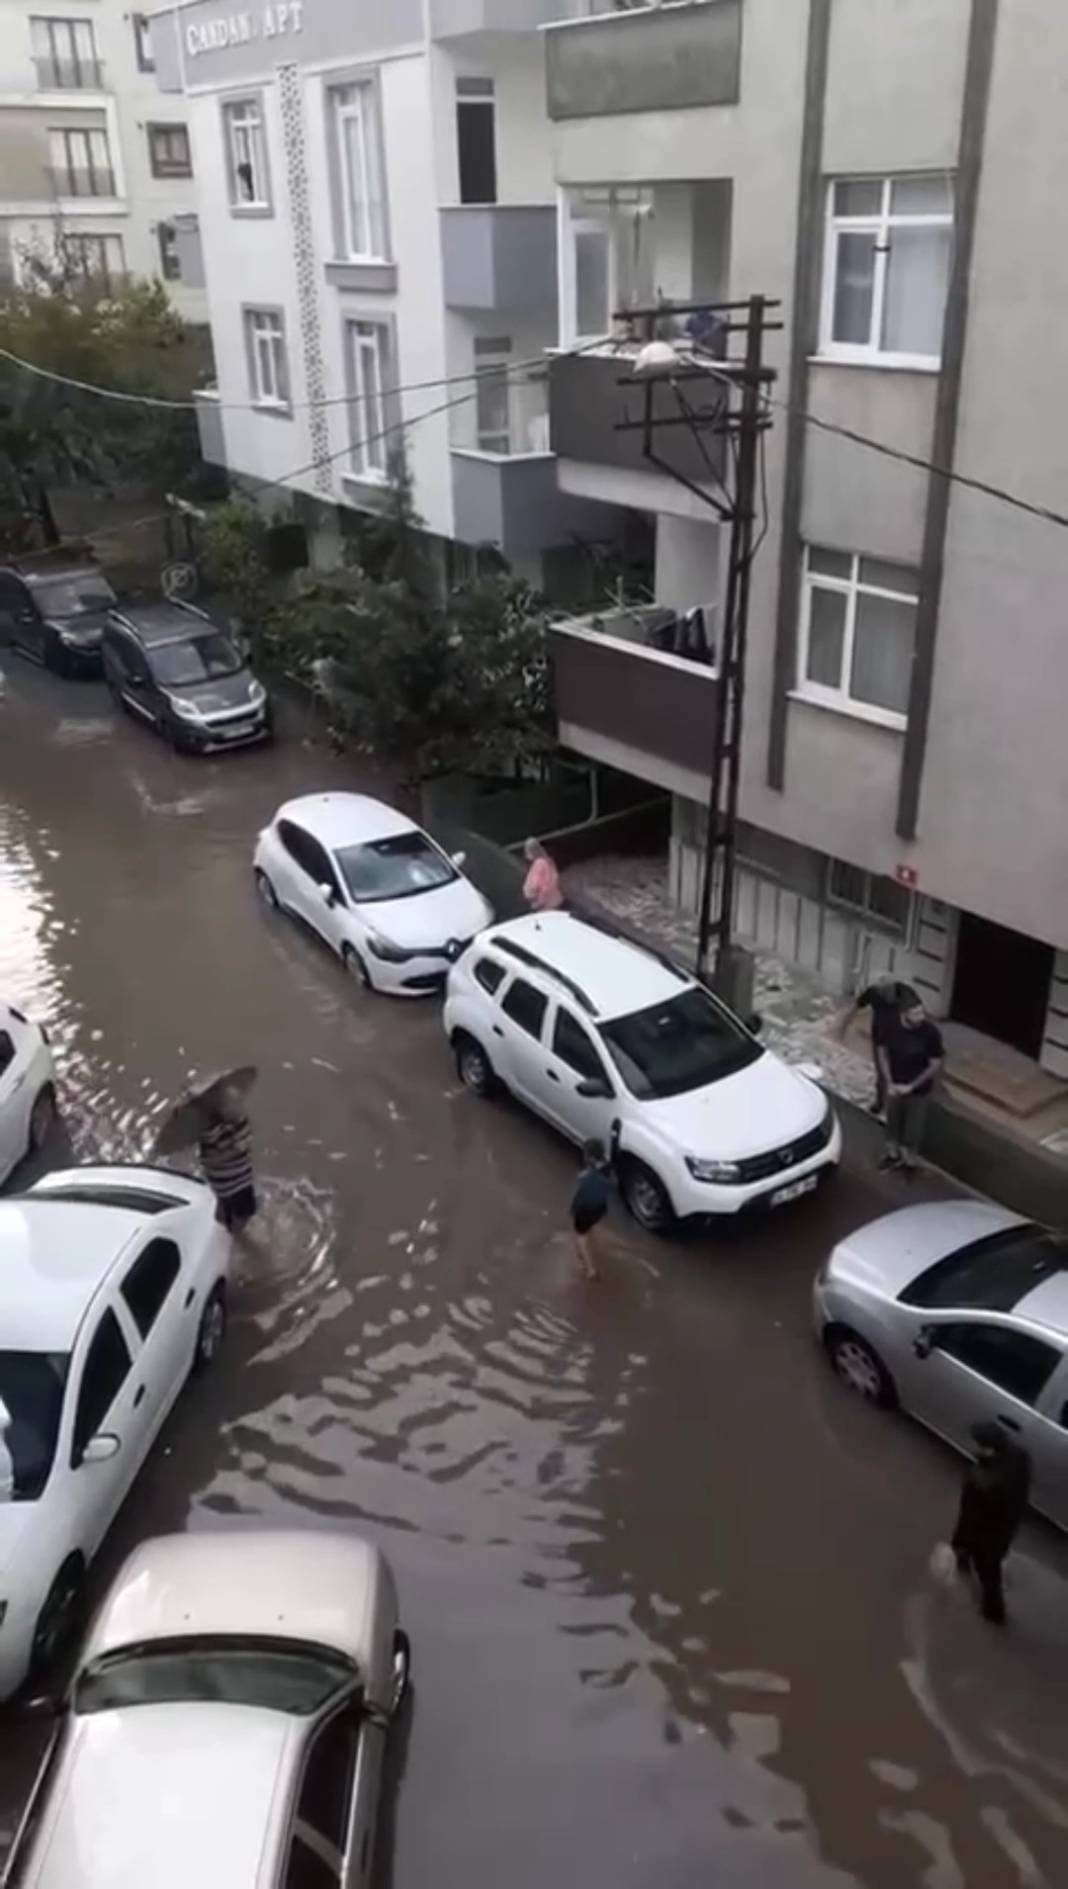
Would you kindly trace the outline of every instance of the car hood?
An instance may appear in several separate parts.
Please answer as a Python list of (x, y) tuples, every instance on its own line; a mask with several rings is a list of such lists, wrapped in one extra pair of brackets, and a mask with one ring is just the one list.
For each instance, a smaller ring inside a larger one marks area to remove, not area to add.
[(21, 1500), (12, 1502), (0, 1502), (0, 1600), (7, 1598), (4, 1589), (5, 1577), (26, 1558), (19, 1551), (32, 1530), (37, 1504)]
[(106, 621), (106, 613), (87, 611), (64, 617), (48, 617), (44, 619), (47, 628), (55, 630), (65, 640), (89, 647), (99, 647)]
[(233, 712), (245, 707), (250, 710), (260, 705), (251, 699), (255, 680), (250, 670), (244, 669), (232, 675), (221, 677), (209, 682), (179, 687), (166, 686), (165, 692), (169, 695), (193, 703), (202, 715)]
[(824, 1119), (827, 1103), (821, 1089), (792, 1070), (772, 1053), (765, 1051), (747, 1067), (702, 1088), (669, 1099), (641, 1103), (642, 1116), (686, 1153), (705, 1159), (738, 1160), (781, 1147), (811, 1131)]
[(963, 1200), (912, 1205), (883, 1216), (857, 1229), (833, 1249), (829, 1275), (839, 1282), (850, 1282), (890, 1298), (897, 1297), (921, 1272), (956, 1250), (1016, 1225), (1026, 1224), (1021, 1217), (1003, 1208), (977, 1201)]
[(441, 948), (453, 940), (465, 943), (492, 920), (492, 912), (481, 895), (467, 879), (461, 875), (454, 881), (438, 888), (399, 899), (366, 903), (355, 908), (363, 922), (389, 942), (406, 949)]

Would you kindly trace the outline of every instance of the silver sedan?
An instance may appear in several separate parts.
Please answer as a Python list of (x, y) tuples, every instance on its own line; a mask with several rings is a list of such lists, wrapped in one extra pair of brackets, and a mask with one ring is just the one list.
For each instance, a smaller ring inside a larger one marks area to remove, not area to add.
[(975, 1421), (995, 1419), (1032, 1457), (1032, 1505), (1068, 1532), (1068, 1241), (1001, 1208), (972, 1200), (910, 1206), (863, 1226), (836, 1246), (814, 1285), (814, 1307), (818, 1334), (842, 1382), (868, 1402), (906, 1410), (958, 1449), (971, 1454), (970, 1431)]

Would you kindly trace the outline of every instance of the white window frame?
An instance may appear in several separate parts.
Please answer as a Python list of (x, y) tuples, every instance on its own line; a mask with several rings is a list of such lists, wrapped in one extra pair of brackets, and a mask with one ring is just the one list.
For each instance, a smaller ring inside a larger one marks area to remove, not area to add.
[[(919, 572), (915, 594), (860, 582), (861, 561), (876, 554), (840, 552), (835, 547), (806, 545), (803, 554), (801, 606), (798, 645), (798, 660), (795, 693), (799, 698), (895, 729), (904, 730), (908, 721), (905, 713), (887, 709), (852, 696), (850, 692), (854, 652), (858, 602), (861, 595), (881, 597), (910, 605), (915, 613), (918, 606)], [(846, 612), (839, 686), (834, 688), (812, 681), (808, 675), (812, 597), (815, 590), (826, 590), (846, 597)], [(810, 569), (811, 551), (832, 551), (851, 560), (850, 577), (837, 577)]]
[(345, 344), (349, 381), (352, 397), (349, 411), (351, 469), (354, 475), (364, 481), (384, 482), (388, 480), (390, 459), (389, 398), (391, 391), (391, 330), (386, 322), (354, 316), (345, 321)]
[[(115, 197), (116, 187), (108, 134), (106, 127), (49, 127), (49, 150), (53, 181), (65, 183), (69, 188), (57, 188), (57, 194), (67, 199), (85, 200)], [(85, 177), (92, 186), (99, 182), (106, 184), (108, 188), (80, 190), (74, 187), (78, 177)], [(62, 161), (57, 163), (57, 152), (61, 148), (63, 153)], [(75, 156), (80, 151), (83, 161), (75, 162)]]
[[(824, 260), (819, 333), (819, 356), (831, 360), (936, 371), (941, 367), (941, 349), (930, 355), (885, 351), (879, 344), (885, 306), (888, 254), (892, 230), (900, 228), (953, 229), (954, 211), (952, 202), (948, 211), (924, 215), (891, 212), (893, 184), (937, 177), (949, 181), (952, 195), (952, 178), (945, 172), (899, 173), (880, 178), (837, 176), (827, 181)], [(832, 336), (839, 236), (851, 233), (876, 235), (871, 318), (868, 344), (837, 342)], [(835, 213), (835, 186), (855, 182), (881, 185), (880, 211), (852, 217)]]
[[(224, 100), (222, 108), (230, 207), (233, 214), (262, 214), (272, 209), (264, 108), (259, 95)], [(239, 181), (238, 166), (244, 164), (250, 167), (253, 189), (251, 196), (243, 196)]]
[[(372, 77), (350, 79), (330, 86), (328, 95), (338, 190), (338, 227), (343, 260), (380, 262), (389, 261), (385, 187), (385, 175), (377, 81)], [(350, 163), (349, 127), (353, 127), (359, 148), (364, 185), (364, 199), (361, 205), (357, 198)]]
[[(510, 338), (501, 336), (492, 348), (479, 348), (476, 342), (473, 360), (476, 375), (475, 390), (475, 424), (476, 450), (494, 457), (512, 457), (515, 427), (512, 406), (513, 385), (510, 377), (513, 369), (513, 348)], [(488, 385), (503, 386), (505, 397), (505, 429), (492, 430), (483, 426), (482, 395)]]
[[(99, 283), (107, 290), (125, 277), (126, 269), (123, 239), (120, 234), (99, 234), (67, 229), (62, 238), (64, 256), (76, 260), (78, 271), (86, 281)], [(95, 254), (96, 262), (91, 265), (87, 260), (88, 254)]]
[(94, 21), (90, 18), (68, 16), (30, 15), (30, 24), (33, 55), (39, 78), (43, 67), (50, 67), (50, 84), (42, 89), (59, 90), (98, 91), (102, 89), (102, 69), (97, 52)]
[[(866, 868), (853, 867), (852, 862), (828, 856), (826, 864), (825, 899), (828, 906), (860, 918), (866, 927), (878, 930), (908, 948), (913, 934), (916, 904), (915, 894), (887, 875), (876, 873)], [(905, 908), (904, 920), (901, 926), (873, 907), (871, 900), (872, 883), (881, 879), (892, 885), (901, 893)], [(865, 882), (865, 894), (863, 902), (858, 903), (835, 892), (833, 885), (836, 866), (844, 866), (861, 874)]]
[(289, 412), (291, 408), (290, 387), (284, 316), (279, 308), (247, 307), (243, 310), (249, 364), (251, 399), (257, 407), (270, 411)]

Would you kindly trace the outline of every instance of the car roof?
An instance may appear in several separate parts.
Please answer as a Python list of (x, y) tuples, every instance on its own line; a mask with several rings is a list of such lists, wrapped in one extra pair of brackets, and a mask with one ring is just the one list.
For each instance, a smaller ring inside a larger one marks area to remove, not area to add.
[(496, 946), (511, 967), (533, 975), (552, 987), (567, 987), (589, 1013), (608, 1020), (678, 997), (695, 982), (680, 969), (672, 968), (666, 959), (612, 931), (572, 913), (557, 911), (527, 916), (491, 927), (483, 941)]
[(154, 647), (174, 642), (186, 641), (192, 636), (210, 630), (225, 634), (212, 620), (199, 611), (187, 609), (171, 601), (162, 600), (113, 610), (111, 614), (125, 627), (131, 629), (143, 644)]
[(301, 797), (288, 802), (278, 809), (276, 820), (289, 819), (299, 824), (328, 848), (338, 848), (415, 831), (413, 822), (398, 810), (372, 797), (348, 792), (335, 792)]
[(6, 1349), (69, 1352), (89, 1304), (135, 1235), (148, 1223), (146, 1216), (121, 1207), (24, 1197), (0, 1201), (0, 1343)]
[(147, 1640), (219, 1635), (241, 1635), (312, 1642), (347, 1655), (365, 1674), (371, 1667), (373, 1622), (379, 1589), (388, 1578), (382, 1556), (372, 1544), (353, 1534), (312, 1530), (233, 1529), (167, 1536), (145, 1542), (129, 1557), (100, 1609), (82, 1653), (83, 1663), (113, 1648)]
[(1068, 1342), (1068, 1269), (1049, 1276), (1020, 1299), (1013, 1309), (1013, 1314), (1034, 1323), (1043, 1325), (1062, 1340)]
[(263, 1708), (212, 1703), (147, 1705), (86, 1715), (73, 1720), (62, 1769), (54, 1774), (54, 1795), (47, 1800), (18, 1879), (32, 1889), (154, 1889), (234, 1889), (275, 1883), (289, 1801), (284, 1786), (289, 1755), (299, 1746), (306, 1728), (299, 1719)]

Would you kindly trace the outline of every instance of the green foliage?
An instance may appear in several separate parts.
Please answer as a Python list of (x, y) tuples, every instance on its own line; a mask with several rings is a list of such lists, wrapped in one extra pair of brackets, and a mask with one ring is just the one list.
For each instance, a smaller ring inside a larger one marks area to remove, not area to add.
[(270, 573), (267, 556), (267, 521), (254, 505), (236, 497), (211, 510), (203, 530), (201, 554), (206, 581), (230, 613), (241, 620), (258, 651), (270, 652), (270, 637), (279, 600)]

